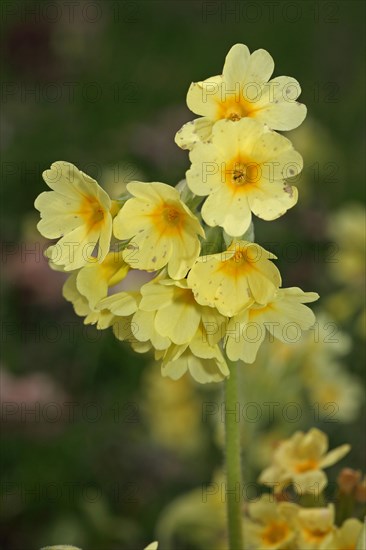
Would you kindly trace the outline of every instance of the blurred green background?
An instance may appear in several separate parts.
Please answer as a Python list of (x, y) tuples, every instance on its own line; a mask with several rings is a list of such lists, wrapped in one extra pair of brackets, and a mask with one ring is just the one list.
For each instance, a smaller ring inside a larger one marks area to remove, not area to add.
[[(114, 339), (110, 331), (99, 333), (92, 327), (85, 327), (61, 296), (62, 275), (51, 271), (41, 257), (43, 242), (35, 229), (37, 214), (32, 207), (35, 197), (46, 188), (40, 174), (56, 160), (68, 160), (97, 179), (112, 194), (132, 178), (177, 184), (189, 166), (188, 155), (174, 144), (174, 135), (183, 123), (195, 117), (184, 105), (189, 83), (221, 73), (225, 55), (234, 43), (243, 42), (252, 50), (266, 48), (275, 60), (275, 76), (290, 75), (298, 79), (303, 91), (300, 98), (308, 107), (308, 117), (301, 129), (288, 134), (304, 157), (305, 167), (299, 184), (300, 203), (284, 217), (271, 224), (256, 220), (256, 241), (277, 253), (285, 287), (294, 285), (321, 293), (321, 307), (336, 318), (337, 326), (350, 336), (352, 344), (344, 360), (350, 374), (362, 376), (364, 333), (360, 330), (364, 265), (359, 257), (364, 226), (355, 219), (350, 239), (337, 235), (335, 212), (364, 199), (364, 28), (365, 4), (361, 1), (250, 2), (182, 1), (24, 1), (2, 2), (2, 153), (1, 172), (2, 236), (2, 417), (2, 550), (31, 550), (47, 544), (72, 543), (91, 550), (137, 549), (154, 539), (160, 513), (174, 497), (209, 480), (221, 463), (221, 451), (212, 425), (201, 422), (201, 401), (218, 397), (216, 388), (200, 389), (186, 382), (181, 394), (169, 386), (159, 389), (159, 365), (151, 365), (151, 357), (139, 356)], [(364, 450), (361, 410), (347, 423), (318, 423), (330, 435), (332, 445), (349, 441), (354, 447), (348, 465), (361, 468)], [(342, 277), (342, 253), (349, 244), (356, 275)], [(174, 420), (176, 400), (197, 416), (198, 420)], [(152, 429), (154, 413), (172, 429), (166, 438)], [(316, 425), (314, 421), (290, 425), (291, 431)], [(173, 548), (205, 548), (194, 542)], [(179, 429), (189, 429), (179, 444)]]

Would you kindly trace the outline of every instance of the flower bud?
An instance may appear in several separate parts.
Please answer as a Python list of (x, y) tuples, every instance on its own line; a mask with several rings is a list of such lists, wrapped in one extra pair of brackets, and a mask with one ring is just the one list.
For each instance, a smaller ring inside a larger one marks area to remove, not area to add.
[(348, 468), (343, 468), (338, 476), (337, 481), (340, 491), (346, 494), (351, 494), (361, 479), (361, 472)]
[(355, 497), (357, 502), (362, 503), (366, 503), (366, 475), (363, 480), (356, 486), (355, 493)]

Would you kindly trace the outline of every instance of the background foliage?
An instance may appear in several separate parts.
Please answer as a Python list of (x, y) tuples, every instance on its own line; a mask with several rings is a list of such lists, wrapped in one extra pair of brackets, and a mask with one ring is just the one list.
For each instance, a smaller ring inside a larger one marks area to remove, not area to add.
[[(61, 296), (62, 274), (51, 272), (41, 257), (43, 242), (35, 229), (34, 198), (46, 188), (40, 174), (55, 160), (68, 160), (99, 180), (111, 193), (133, 178), (177, 184), (189, 166), (188, 155), (174, 144), (174, 135), (182, 123), (194, 117), (184, 105), (189, 83), (220, 73), (227, 50), (236, 42), (246, 43), (251, 50), (266, 48), (276, 60), (275, 76), (287, 74), (299, 79), (303, 90), (301, 99), (308, 107), (309, 116), (302, 128), (290, 134), (304, 158), (306, 168), (299, 184), (300, 204), (283, 218), (270, 224), (256, 219), (256, 241), (277, 253), (285, 287), (294, 285), (321, 293), (320, 307), (336, 315), (353, 300), (356, 304), (349, 315), (339, 317), (337, 327), (350, 335), (352, 343), (345, 359), (349, 372), (361, 376), (363, 340), (357, 310), (363, 299), (358, 281), (340, 301), (326, 301), (347, 284), (333, 276), (334, 267), (342, 272), (340, 245), (327, 229), (336, 211), (348, 204), (362, 201), (365, 175), (363, 167), (364, 75), (363, 69), (364, 5), (362, 1), (247, 2), (121, 1), (35, 2), (28, 0), (2, 3), (2, 200), (2, 257), (4, 280), (2, 287), (2, 390), (4, 427), (2, 441), (3, 492), (1, 547), (5, 550), (31, 550), (47, 544), (72, 543), (92, 550), (135, 549), (154, 539), (154, 530), (162, 510), (175, 496), (209, 481), (221, 463), (220, 438), (211, 424), (201, 419), (201, 402), (221, 400), (216, 388), (198, 389), (188, 381), (175, 388), (160, 381), (159, 365), (151, 365), (151, 357), (138, 356), (115, 340), (111, 333), (84, 327)], [(348, 465), (361, 468), (364, 451), (361, 414), (346, 423), (330, 423), (312, 417), (310, 403), (305, 415), (290, 430), (319, 424), (330, 436), (333, 445), (347, 441), (354, 446)], [(273, 395), (279, 389), (273, 381)]]

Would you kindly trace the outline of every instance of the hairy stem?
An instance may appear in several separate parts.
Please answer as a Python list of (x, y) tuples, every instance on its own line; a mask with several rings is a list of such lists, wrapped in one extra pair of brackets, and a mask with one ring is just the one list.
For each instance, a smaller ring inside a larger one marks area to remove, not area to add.
[(234, 363), (230, 363), (230, 376), (225, 383), (225, 436), (226, 458), (226, 477), (227, 489), (226, 493), (228, 522), (229, 550), (243, 550), (242, 516), (241, 503), (242, 486), (241, 465), (240, 423), (240, 416), (237, 411), (238, 405), (238, 365)]

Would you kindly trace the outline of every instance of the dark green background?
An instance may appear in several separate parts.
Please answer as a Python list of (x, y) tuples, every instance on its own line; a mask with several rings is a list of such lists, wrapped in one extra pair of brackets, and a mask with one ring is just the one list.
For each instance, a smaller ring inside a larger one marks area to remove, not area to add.
[[(364, 179), (364, 5), (363, 1), (247, 2), (150, 1), (144, 2), (77, 2), (74, 12), (62, 2), (2, 1), (2, 172), (1, 177), (3, 264), (5, 271), (17, 245), (36, 238), (25, 230), (25, 217), (33, 212), (33, 199), (46, 188), (40, 173), (56, 160), (68, 160), (98, 179), (103, 169), (118, 165), (133, 177), (136, 166), (148, 181), (161, 181), (175, 185), (188, 167), (188, 154), (174, 146), (174, 134), (185, 121), (195, 118), (184, 105), (189, 83), (220, 73), (227, 50), (236, 42), (243, 42), (252, 50), (266, 48), (275, 59), (275, 75), (292, 75), (300, 81), (303, 91), (301, 99), (308, 107), (309, 116), (325, 129), (330, 148), (317, 133), (308, 135), (309, 158), (304, 154), (307, 198), (302, 201), (301, 187), (299, 205), (284, 218), (271, 224), (256, 222), (257, 242), (300, 243), (301, 256), (296, 264), (278, 256), (286, 287), (295, 284), (326, 295), (330, 288), (325, 269), (329, 243), (324, 229), (326, 216), (346, 202), (363, 199)], [(105, 414), (95, 423), (80, 420), (45, 430), (10, 422), (5, 424), (2, 441), (4, 481), (26, 489), (66, 482), (101, 488), (105, 502), (105, 518), (100, 511), (98, 522), (79, 500), (65, 495), (55, 499), (33, 496), (9, 497), (4, 484), (2, 549), (7, 550), (30, 550), (48, 542), (73, 542), (91, 550), (135, 549), (152, 540), (159, 512), (176, 494), (210, 479), (212, 469), (220, 463), (220, 455), (212, 445), (190, 465), (163, 451), (149, 439), (144, 422), (114, 422), (111, 407), (118, 402), (122, 408), (140, 400), (140, 376), (147, 361), (113, 339), (111, 333), (96, 334), (93, 328), (83, 333), (82, 321), (73, 315), (70, 305), (60, 301), (50, 305), (41, 302), (41, 281), (30, 284), (26, 270), (23, 277), (7, 277), (3, 286), (3, 366), (19, 376), (41, 371), (53, 377), (77, 403), (98, 403)], [(335, 435), (335, 442), (357, 441), (362, 424), (358, 422)], [(48, 326), (61, 327), (61, 335), (53, 342), (44, 335)], [(360, 352), (355, 348), (352, 363), (354, 371), (360, 370)], [(139, 480), (131, 502), (125, 484)], [(123, 488), (123, 499), (114, 496), (116, 482)], [(360, 466), (361, 450), (353, 456), (354, 466)], [(66, 328), (74, 326), (72, 339)], [(41, 336), (28, 333), (34, 327)], [(59, 539), (67, 532), (68, 540)]]

